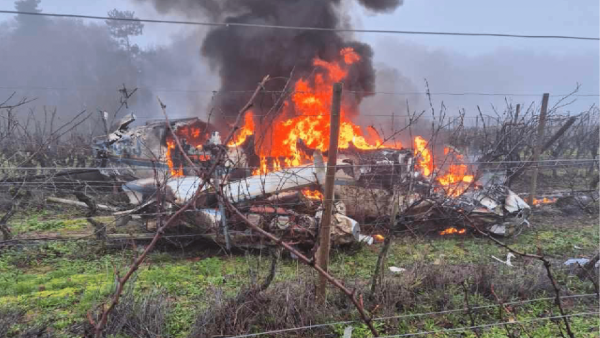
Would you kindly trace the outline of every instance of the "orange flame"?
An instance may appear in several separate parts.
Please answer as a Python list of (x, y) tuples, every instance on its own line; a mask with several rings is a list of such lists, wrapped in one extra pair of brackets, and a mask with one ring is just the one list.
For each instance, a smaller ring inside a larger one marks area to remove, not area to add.
[(173, 150), (177, 148), (177, 146), (174, 140), (168, 139), (167, 140), (167, 147), (166, 158), (168, 166), (169, 167), (171, 176), (177, 177), (178, 176), (183, 176), (183, 169), (182, 164), (179, 164), (177, 169), (175, 166), (172, 159)]
[(534, 198), (533, 203), (533, 205), (548, 204), (555, 203), (557, 200), (557, 198), (549, 198), (545, 197), (542, 199), (538, 199)]
[[(447, 193), (452, 196), (459, 196), (465, 191), (469, 184), (474, 181), (474, 175), (467, 175), (468, 169), (467, 165), (463, 164), (451, 164), (447, 170), (447, 173), (437, 178), (438, 182), (443, 186), (448, 187)], [(448, 155), (452, 152), (455, 159), (462, 162), (463, 156), (457, 152), (454, 148), (444, 147), (444, 154)]]
[(446, 186), (462, 182), (471, 183), (474, 179), (473, 175), (467, 175), (467, 166), (463, 164), (457, 164), (459, 165), (452, 164), (448, 169), (448, 173), (442, 176), (437, 178), (437, 179), (442, 185)]
[(343, 48), (340, 52), (340, 53), (344, 58), (344, 62), (347, 64), (352, 64), (358, 61), (360, 61), (360, 56), (350, 47), (346, 47), (348, 48)]
[[(466, 189), (469, 185), (464, 185), (474, 182), (474, 175), (469, 175), (467, 165), (463, 164), (452, 164), (447, 168), (445, 173), (439, 175), (436, 179), (442, 187), (447, 187), (446, 193), (451, 196), (460, 196)], [(430, 150), (428, 148), (428, 143), (422, 136), (416, 136), (414, 140), (414, 151), (417, 158), (418, 167), (424, 176), (428, 177), (432, 174), (435, 167), (432, 158)], [(451, 152), (456, 160), (461, 161), (464, 157), (453, 148), (445, 147), (444, 150), (444, 155), (449, 155)]]
[(464, 234), (466, 233), (466, 229), (459, 229), (452, 227), (450, 227), (440, 232), (440, 235), (458, 234)]
[(236, 134), (233, 138), (227, 145), (229, 147), (234, 147), (238, 146), (242, 144), (246, 141), (247, 137), (254, 134), (255, 124), (254, 125), (253, 115), (252, 111), (248, 111), (244, 118), (244, 125)]
[(301, 191), (304, 196), (309, 199), (318, 200), (323, 200), (324, 196), (323, 195), (320, 191), (316, 190), (313, 190), (305, 189)]
[(463, 164), (453, 165), (448, 168), (448, 172), (440, 177), (437, 178), (438, 181), (442, 186), (449, 187), (447, 191), (448, 194), (455, 197), (459, 196), (467, 189), (468, 185), (474, 181), (474, 175), (467, 175), (467, 166)]
[[(201, 150), (203, 145), (207, 139), (209, 131), (207, 123), (200, 121), (190, 122), (190, 123), (177, 126), (174, 130), (178, 140), (186, 151), (192, 147)], [(183, 176), (184, 174), (183, 166), (185, 161), (183, 156), (181, 156), (179, 148), (172, 134), (168, 133), (166, 137), (166, 160), (171, 176)], [(210, 155), (194, 155), (187, 153), (188, 157), (192, 160), (203, 161), (210, 159)], [(181, 163), (174, 163), (174, 159), (179, 161)]]
[(260, 160), (260, 166), (252, 172), (253, 175), (257, 175), (264, 174), (268, 172), (267, 167), (266, 157), (261, 157)]
[[(359, 62), (362, 58), (351, 48), (345, 48), (340, 51), (340, 59), (336, 62), (330, 62), (317, 58), (312, 61), (317, 70), (313, 79), (301, 78), (294, 85), (295, 90), (291, 98), (283, 103), (282, 112), (278, 115), (266, 126), (259, 126), (259, 130), (254, 129), (258, 135), (265, 135), (264, 139), (257, 136), (255, 153), (260, 157), (260, 167), (252, 173), (261, 174), (284, 167), (297, 166), (311, 161), (311, 157), (297, 146), (300, 140), (307, 148), (324, 152), (328, 150), (330, 130), (330, 108), (332, 97), (332, 84), (341, 81), (348, 75), (349, 67), (353, 64)], [(364, 135), (360, 126), (353, 124), (349, 117), (354, 112), (352, 107), (342, 105), (341, 110), (339, 149), (347, 149), (353, 146), (362, 150), (377, 149), (383, 146), (383, 142), (378, 135)]]
[(415, 157), (419, 158), (418, 159), (418, 164), (419, 168), (424, 176), (427, 177), (431, 175), (434, 167), (433, 162), (430, 151), (427, 147), (428, 143), (424, 138), (420, 136), (416, 136), (414, 140)]

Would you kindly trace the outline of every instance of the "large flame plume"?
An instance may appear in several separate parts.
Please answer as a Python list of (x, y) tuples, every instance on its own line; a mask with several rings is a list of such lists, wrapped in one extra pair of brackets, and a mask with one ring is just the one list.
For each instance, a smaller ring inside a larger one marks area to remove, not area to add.
[[(337, 62), (328, 62), (318, 58), (312, 60), (316, 70), (314, 77), (310, 79), (304, 78), (299, 79), (294, 85), (294, 92), (289, 99), (284, 102), (282, 112), (264, 125), (259, 125), (250, 113), (245, 116), (245, 124), (236, 135), (234, 140), (227, 145), (233, 147), (242, 144), (248, 135), (261, 135), (255, 138), (255, 152), (260, 158), (260, 166), (253, 174), (262, 174), (285, 167), (297, 166), (312, 161), (311, 155), (299, 147), (300, 142), (307, 148), (324, 152), (328, 151), (330, 130), (330, 111), (332, 96), (332, 85), (345, 79), (351, 66), (356, 63), (361, 61), (361, 57), (352, 48), (348, 47), (341, 49)], [(364, 150), (377, 149), (383, 146), (383, 140), (373, 132), (368, 135), (363, 134), (361, 127), (353, 123), (350, 119), (356, 108), (350, 105), (342, 105), (340, 113), (341, 118), (339, 142), (339, 149), (347, 149), (351, 147)], [(396, 147), (402, 146), (396, 143)]]
[[(270, 119), (257, 119), (252, 110), (248, 111), (244, 117), (244, 125), (235, 133), (233, 140), (226, 146), (235, 147), (245, 144), (249, 136), (254, 135), (254, 150), (259, 158), (259, 164), (253, 174), (258, 175), (288, 167), (298, 166), (312, 161), (312, 150), (327, 151), (329, 146), (330, 126), (330, 113), (333, 84), (345, 80), (351, 68), (361, 61), (361, 57), (352, 47), (341, 48), (336, 61), (329, 62), (317, 57), (313, 59), (314, 75), (310, 78), (301, 78), (295, 82), (293, 94), (284, 101), (280, 112)], [(436, 170), (433, 159), (433, 154), (426, 139), (421, 136), (416, 136), (413, 141), (417, 167), (425, 178), (435, 177), (435, 181), (441, 186), (445, 193), (451, 196), (460, 196), (474, 180), (474, 176), (469, 174), (467, 165), (462, 163), (463, 157), (451, 148), (444, 148), (444, 155), (452, 155), (452, 163), (443, 170)], [(340, 149), (355, 148), (361, 150), (371, 150), (385, 147), (392, 148), (400, 148), (402, 144), (384, 145), (384, 140), (376, 133), (364, 134), (361, 127), (351, 122), (351, 117), (357, 115), (357, 104), (342, 104), (340, 112), (340, 133), (338, 143)], [(167, 138), (167, 162), (173, 176), (183, 176), (183, 163), (180, 157), (172, 156), (179, 153), (173, 139)], [(177, 134), (180, 138), (191, 140), (191, 146), (201, 147), (202, 133), (200, 129), (190, 126), (178, 129)]]
[[(244, 123), (228, 146), (235, 147), (243, 144), (249, 135), (261, 135), (255, 139), (255, 152), (260, 158), (259, 167), (252, 173), (256, 175), (287, 167), (297, 166), (312, 161), (310, 153), (299, 147), (300, 142), (306, 148), (324, 152), (328, 150), (330, 129), (330, 108), (332, 96), (331, 85), (345, 79), (351, 66), (361, 61), (361, 57), (350, 47), (340, 50), (338, 62), (328, 62), (318, 58), (313, 59), (313, 64), (316, 68), (314, 79), (301, 78), (295, 83), (293, 95), (284, 102), (282, 112), (264, 127), (257, 123), (252, 112), (248, 112), (244, 119)], [(443, 148), (446, 156), (452, 155), (452, 163), (441, 171), (436, 171), (432, 151), (427, 140), (421, 136), (416, 136), (413, 141), (414, 153), (417, 160), (417, 167), (425, 178), (436, 175), (435, 180), (449, 196), (460, 196), (474, 180), (474, 176), (470, 174), (467, 165), (463, 164), (463, 156), (452, 148)], [(399, 148), (402, 144), (386, 145), (377, 133), (363, 134), (361, 127), (353, 123), (350, 119), (357, 107), (350, 105), (342, 105), (339, 144), (340, 149), (354, 148), (368, 150), (389, 147)]]

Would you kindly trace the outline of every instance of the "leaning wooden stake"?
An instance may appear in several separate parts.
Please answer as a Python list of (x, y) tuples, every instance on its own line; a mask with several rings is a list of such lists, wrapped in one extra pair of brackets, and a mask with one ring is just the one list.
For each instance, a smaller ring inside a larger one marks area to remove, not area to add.
[[(337, 158), (338, 143), (340, 122), (340, 112), (342, 88), (342, 83), (335, 83), (333, 86), (333, 92), (331, 108), (330, 129), (330, 139), (328, 151), (328, 160), (327, 165), (323, 204), (324, 208), (321, 222), (319, 235), (320, 241), (317, 257), (317, 263), (323, 270), (328, 271), (329, 256), (330, 248), (330, 226), (332, 214), (333, 200), (334, 195), (333, 192), (335, 176), (335, 169)], [(316, 293), (318, 301), (324, 303), (326, 298), (326, 288), (328, 281), (323, 275), (320, 275)]]
[[(550, 148), (554, 143), (556, 141), (574, 124), (578, 117), (575, 116), (568, 119), (563, 126), (550, 137), (545, 143), (540, 153), (540, 154), (544, 152)], [(533, 162), (533, 157), (530, 157), (524, 165), (523, 165), (509, 177), (508, 184), (509, 186), (533, 164), (538, 164)]]
[(540, 113), (538, 125), (537, 136), (537, 143), (534, 149), (532, 162), (534, 163), (534, 168), (532, 176), (530, 192), (528, 203), (533, 206), (534, 199), (536, 194), (537, 184), (537, 178), (539, 170), (539, 164), (538, 162), (543, 148), (544, 142), (543, 143), (546, 118), (547, 109), (549, 97), (549, 93), (544, 93)]

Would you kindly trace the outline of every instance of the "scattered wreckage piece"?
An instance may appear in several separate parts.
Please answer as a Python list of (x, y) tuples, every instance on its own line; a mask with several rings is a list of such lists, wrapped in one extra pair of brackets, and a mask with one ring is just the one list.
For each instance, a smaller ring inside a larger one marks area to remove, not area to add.
[(346, 208), (346, 214), (362, 222), (367, 222), (371, 220), (388, 217), (393, 209), (393, 193), (394, 189), (402, 191), (399, 204), (403, 205), (405, 199), (411, 190), (410, 182), (415, 188), (419, 185), (415, 178), (421, 176), (414, 168), (414, 159), (412, 151), (405, 149), (380, 149), (376, 150), (363, 150), (351, 152), (343, 151), (338, 160), (335, 180), (334, 193), (337, 199), (343, 201)]
[[(523, 226), (529, 226), (528, 218), (531, 213), (531, 208), (526, 202), (515, 193), (503, 185), (493, 185), (475, 190), (458, 198), (462, 210), (475, 224), (479, 228), (499, 236), (510, 236), (521, 233)], [(472, 207), (465, 205), (465, 199), (473, 201)]]
[[(377, 162), (362, 162), (358, 159), (342, 158), (335, 176), (335, 193), (336, 197), (332, 229), (332, 240), (334, 244), (347, 244), (353, 242), (373, 243), (373, 238), (360, 233), (360, 223), (370, 219), (389, 217), (394, 189), (405, 191), (397, 200), (403, 221), (424, 224), (428, 232), (450, 224), (465, 227), (460, 216), (467, 215), (479, 229), (501, 236), (509, 236), (519, 233), (527, 222), (531, 209), (524, 200), (504, 186), (492, 185), (467, 191), (458, 197), (450, 197), (441, 192), (436, 193), (428, 181), (411, 170), (412, 155), (405, 151), (396, 151), (399, 160), (385, 163)], [(324, 180), (325, 171), (322, 156), (316, 151), (314, 165), (300, 166), (225, 182), (220, 185), (222, 196), (234, 204), (256, 225), (268, 230), (284, 240), (300, 245), (314, 245), (321, 213), (320, 200), (305, 197), (302, 190), (318, 187)], [(218, 209), (218, 201), (214, 187), (207, 187), (201, 194), (199, 209), (186, 216), (186, 224), (197, 231), (218, 234), (222, 232), (224, 220), (232, 232), (243, 232), (247, 229), (235, 216), (229, 219), (223, 211)], [(187, 202), (196, 192), (201, 183), (200, 178), (194, 176), (170, 177), (166, 180), (167, 198), (172, 208)], [(156, 192), (156, 179), (146, 178), (127, 183), (122, 187), (130, 198), (130, 204), (152, 211), (151, 200)], [(225, 236), (215, 235), (215, 240), (221, 244)], [(409, 194), (409, 184), (416, 190)], [(253, 240), (262, 242), (258, 236)], [(374, 180), (377, 187), (370, 185)]]
[[(515, 193), (503, 185), (492, 185), (467, 191), (458, 197), (450, 197), (438, 194), (428, 198), (423, 198), (413, 205), (404, 213), (403, 217), (415, 216), (410, 220), (415, 223), (426, 223), (426, 229), (436, 229), (436, 224), (442, 224), (446, 227), (451, 226), (458, 226), (462, 228), (476, 227), (480, 230), (499, 236), (509, 236), (518, 235), (522, 230), (524, 226), (529, 226), (528, 218), (531, 213), (531, 207)], [(473, 224), (464, 221), (465, 214)], [(456, 233), (454, 230), (446, 233)]]
[[(94, 154), (101, 168), (99, 172), (106, 177), (119, 178), (126, 181), (154, 177), (156, 171), (163, 178), (171, 174), (180, 174), (191, 173), (185, 165), (185, 159), (174, 142), (174, 138), (164, 120), (151, 120), (144, 125), (130, 128), (131, 124), (136, 120), (133, 114), (122, 119), (113, 133), (95, 139)], [(201, 167), (211, 159), (211, 152), (202, 149), (202, 145), (207, 143), (216, 130), (213, 126), (197, 118), (169, 120), (170, 127), (180, 140), (187, 156)]]
[[(69, 205), (76, 206), (84, 208), (90, 208), (84, 202), (54, 197), (48, 197), (45, 201), (52, 203), (56, 203)], [(96, 207), (100, 210), (115, 212), (118, 210), (114, 207), (102, 204), (97, 204)]]
[[(233, 215), (230, 219), (219, 200), (218, 195), (235, 205), (256, 225), (269, 230), (285, 240), (298, 244), (314, 244), (321, 213), (321, 201), (317, 194), (305, 194), (306, 190), (318, 192), (325, 181), (325, 167), (322, 154), (316, 150), (308, 154), (313, 158), (314, 164), (283, 168), (258, 175), (251, 175), (247, 167), (255, 156), (252, 136), (244, 144), (233, 147), (222, 145), (219, 135), (212, 126), (198, 119), (170, 120), (170, 128), (162, 121), (149, 121), (146, 125), (128, 129), (135, 116), (123, 120), (114, 132), (98, 143), (96, 147), (98, 158), (103, 160), (103, 174), (128, 180), (122, 187), (134, 209), (116, 214), (123, 219), (136, 213), (151, 223), (155, 211), (154, 200), (157, 195), (157, 181), (166, 186), (165, 201), (166, 213), (172, 212), (195, 196), (202, 181), (191, 168), (186, 168), (184, 156), (176, 145), (171, 130), (178, 138), (187, 156), (201, 169), (210, 166), (215, 151), (227, 151), (226, 159), (220, 166), (215, 184), (205, 186), (200, 193), (196, 210), (186, 213), (181, 222), (192, 231), (215, 234), (215, 241), (222, 241), (228, 237), (227, 233), (247, 233), (246, 227)], [(424, 224), (429, 230), (451, 225), (465, 227), (460, 216), (465, 214), (481, 229), (497, 235), (506, 236), (519, 233), (532, 210), (523, 200), (507, 188), (491, 182), (451, 198), (436, 186), (436, 181), (423, 175), (417, 170), (413, 151), (408, 149), (364, 149), (348, 148), (340, 151), (336, 169), (334, 194), (336, 202), (332, 239), (336, 245), (360, 241), (372, 243), (374, 238), (360, 234), (360, 224), (376, 223), (389, 218), (394, 203), (399, 203), (400, 217), (399, 228), (407, 222)], [(280, 160), (268, 158), (269, 164)], [(399, 192), (394, 200), (394, 191)]]
[[(238, 203), (255, 199), (267, 195), (275, 194), (293, 189), (300, 189), (316, 184), (321, 184), (325, 179), (325, 168), (321, 154), (316, 154), (314, 164), (290, 168), (287, 168), (262, 175), (251, 176), (240, 180), (226, 182), (221, 185), (223, 196), (233, 203)], [(196, 191), (201, 184), (201, 178), (193, 176), (186, 176), (182, 177), (176, 177), (168, 179), (166, 183), (170, 192), (174, 195), (176, 203), (181, 204), (186, 202), (195, 195)], [(204, 191), (211, 192), (210, 187), (206, 187)]]
[[(500, 236), (510, 236), (520, 233), (523, 227), (529, 225), (527, 219), (531, 213), (531, 208), (522, 198), (503, 185), (490, 182), (484, 185), (479, 183), (458, 196), (449, 196), (435, 185), (435, 180), (427, 179), (414, 169), (412, 151), (403, 150), (383, 150), (370, 152), (371, 158), (358, 158), (341, 160), (336, 173), (335, 192), (338, 199), (344, 201), (347, 215), (362, 222), (377, 221), (390, 216), (394, 203), (398, 203), (401, 221), (396, 225), (403, 228), (407, 223), (416, 223), (427, 232), (433, 230), (443, 230), (451, 226), (465, 227), (462, 216), (467, 215), (479, 229)], [(394, 201), (393, 190), (400, 191), (399, 198)]]
[[(300, 189), (321, 184), (325, 178), (325, 169), (322, 156), (316, 153), (314, 165), (308, 165), (284, 169), (263, 175), (252, 176), (238, 180), (225, 182), (221, 186), (223, 196), (233, 203), (248, 201), (268, 195), (273, 195), (294, 189)], [(198, 187), (202, 185), (202, 179), (196, 176), (166, 177), (167, 194), (175, 204), (184, 204), (196, 194)], [(123, 188), (132, 205), (140, 205), (156, 193), (156, 178), (143, 178), (126, 183)], [(214, 189), (209, 186), (205, 186), (203, 193), (215, 193)]]
[[(315, 212), (313, 216), (288, 209), (261, 204), (278, 199), (303, 199), (306, 210), (311, 208), (312, 201), (301, 197), (300, 190), (306, 188), (320, 185), (325, 179), (325, 168), (322, 156), (317, 151), (314, 155), (314, 164), (284, 169), (262, 175), (251, 176), (243, 179), (225, 182), (220, 187), (224, 197), (234, 204), (241, 205), (241, 209), (245, 211), (248, 218), (258, 226), (268, 229), (283, 239), (299, 244), (314, 244), (317, 233), (317, 226), (320, 221), (320, 212)], [(226, 216), (214, 204), (216, 200), (214, 188), (207, 187), (202, 193), (201, 205), (213, 207), (209, 209), (200, 209), (185, 216), (189, 223), (202, 230), (218, 233)], [(171, 206), (185, 203), (196, 194), (202, 178), (191, 176), (167, 178), (166, 183), (166, 194)], [(156, 179), (146, 178), (127, 183), (123, 187), (129, 198), (132, 205), (144, 206), (145, 209), (152, 210), (151, 200), (156, 194)], [(343, 244), (361, 240), (369, 241), (370, 238), (359, 235), (360, 228), (358, 222), (338, 212), (334, 218), (332, 239), (334, 243)], [(227, 221), (231, 229), (245, 229), (241, 222), (234, 217)], [(137, 207), (137, 213), (143, 210)]]

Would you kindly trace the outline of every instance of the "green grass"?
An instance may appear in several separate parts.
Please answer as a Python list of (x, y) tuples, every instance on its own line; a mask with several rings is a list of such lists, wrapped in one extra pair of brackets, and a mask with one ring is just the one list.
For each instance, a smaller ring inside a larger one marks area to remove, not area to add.
[[(6, 250), (0, 253), (0, 306), (16, 307), (26, 311), (28, 323), (47, 323), (56, 331), (65, 333), (69, 326), (84, 320), (86, 312), (109, 296), (113, 289), (114, 269), (124, 272), (136, 252), (132, 250), (114, 251), (102, 254), (93, 245), (86, 242), (51, 242), (43, 245)], [(256, 254), (206, 257), (202, 251), (185, 252), (153, 252), (135, 276), (135, 292), (139, 294), (158, 288), (165, 290), (174, 305), (166, 324), (172, 337), (185, 337), (197, 312), (206, 306), (206, 299), (215, 288), (221, 288), (226, 296), (234, 296), (243, 286), (251, 284), (251, 276), (259, 272), (264, 276), (269, 266), (269, 257)], [(408, 267), (419, 264), (424, 265), (497, 264), (490, 256), (505, 258), (506, 250), (484, 239), (466, 235), (421, 239), (410, 237), (396, 239), (391, 246), (387, 261), (388, 266)], [(565, 258), (589, 255), (597, 246), (599, 239), (597, 219), (586, 217), (553, 219), (533, 218), (534, 229), (527, 230), (517, 238), (506, 241), (520, 251), (536, 252), (538, 248), (558, 262)], [(380, 245), (333, 251), (330, 270), (335, 275), (347, 281), (368, 281), (374, 268)], [(388, 333), (400, 332), (437, 331), (447, 327), (457, 327), (469, 325), (465, 314), (402, 320), (394, 328), (385, 323), (378, 323)], [(56, 223), (38, 222), (39, 217), (19, 224), (20, 232), (37, 231), (64, 231), (85, 226), (77, 221), (62, 220)], [(275, 283), (315, 274), (310, 268), (288, 258), (279, 265)], [(597, 318), (572, 318), (573, 326), (581, 337), (597, 337), (589, 328), (597, 327)], [(536, 318), (549, 308), (548, 304), (531, 304), (520, 310), (518, 319)], [(533, 324), (531, 337), (545, 337), (556, 332), (556, 325), (548, 321)], [(458, 308), (463, 307), (463, 295), (459, 286), (449, 286), (445, 292), (450, 295), (449, 303)], [(561, 280), (576, 293), (590, 287), (572, 278)], [(436, 311), (436, 305), (424, 303), (411, 308), (409, 313)], [(484, 337), (506, 337), (506, 330), (500, 326), (486, 331)], [(354, 337), (368, 337), (365, 326), (357, 324)], [(487, 304), (489, 300), (474, 295), (471, 301), (475, 304)], [(345, 327), (336, 327), (335, 331), (341, 335)], [(452, 337), (457, 335), (436, 334), (436, 337)], [(471, 331), (465, 331), (465, 337), (474, 337)], [(510, 278), (511, 270), (506, 268), (506, 277)], [(523, 264), (519, 259), (514, 259), (515, 264)], [(13, 329), (22, 329), (22, 322)]]
[[(19, 213), (12, 219), (11, 226), (11, 230), (14, 235), (19, 235), (31, 233), (53, 233), (66, 234), (74, 232), (80, 232), (84, 230), (92, 230), (85, 217), (85, 212), (80, 209), (65, 208), (67, 209), (59, 211), (54, 211), (46, 209), (38, 210), (24, 210)], [(113, 218), (109, 216), (97, 216), (95, 219), (106, 222), (110, 222)]]

